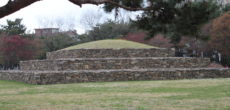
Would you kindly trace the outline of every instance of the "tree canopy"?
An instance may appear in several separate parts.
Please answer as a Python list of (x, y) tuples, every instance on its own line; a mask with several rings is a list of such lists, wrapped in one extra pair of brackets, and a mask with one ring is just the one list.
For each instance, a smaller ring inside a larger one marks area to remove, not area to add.
[[(68, 0), (71, 2), (79, 6), (82, 6), (82, 4), (93, 4), (97, 5), (104, 4), (104, 9), (106, 12), (110, 12), (114, 10), (118, 12), (118, 8), (122, 8), (131, 11), (135, 11), (142, 10), (143, 12), (141, 16), (139, 16), (135, 22), (136, 25), (143, 29), (148, 31), (152, 37), (155, 34), (161, 33), (171, 38), (171, 40), (175, 43), (180, 41), (181, 36), (192, 36), (197, 38), (201, 38), (203, 39), (208, 37), (200, 35), (200, 29), (202, 25), (206, 23), (212, 19), (220, 15), (221, 11), (224, 11), (220, 0)], [(0, 7), (0, 18), (10, 14), (36, 2), (41, 0), (11, 0), (4, 6)]]
[[(182, 4), (191, 1), (206, 1), (204, 0), (67, 0), (74, 4), (79, 5), (77, 6), (81, 6), (84, 4), (94, 4), (96, 5), (105, 4), (105, 7), (106, 11), (111, 11), (115, 8), (119, 8), (118, 7), (131, 11), (145, 10), (151, 10), (155, 8), (157, 4), (155, 4), (159, 1), (172, 1), (178, 4)], [(9, 0), (7, 4), (1, 7), (0, 8), (0, 18), (1, 18), (8, 15), (13, 13), (34, 3), (42, 0)]]
[[(74, 4), (79, 5), (77, 6), (82, 6), (82, 4), (93, 4), (97, 5), (102, 4), (111, 5), (113, 7), (120, 7), (124, 9), (132, 11), (143, 10), (147, 9), (149, 8), (144, 8), (139, 4), (142, 3), (146, 0), (67, 0)], [(9, 0), (7, 4), (1, 7), (0, 8), (0, 18), (1, 18), (8, 15), (13, 13), (32, 4), (41, 0)], [(152, 0), (148, 0), (146, 1), (150, 1)]]
[(177, 0), (171, 0), (167, 1), (161, 0), (155, 0), (157, 5), (155, 5), (154, 9), (151, 11), (146, 11), (136, 19), (138, 20), (133, 22), (139, 27), (143, 29), (148, 31), (150, 36), (151, 37), (159, 33), (166, 35), (164, 36), (170, 37), (173, 43), (178, 43), (180, 40), (182, 36), (194, 37), (203, 39), (207, 38), (207, 36), (203, 36), (200, 34), (201, 29), (203, 25), (219, 15), (222, 11), (222, 5), (220, 4), (215, 0), (205, 0), (182, 3), (181, 1), (179, 5)]
[(229, 44), (230, 40), (230, 12), (229, 12), (227, 13), (226, 13), (219, 17), (214, 20), (210, 28), (211, 28), (211, 33), (210, 31), (211, 38), (209, 42), (209, 46), (208, 44), (209, 49), (211, 49), (216, 50), (220, 52), (224, 55), (229, 56), (230, 54), (230, 48)]
[(100, 24), (98, 24), (91, 29), (93, 30), (89, 30), (86, 35), (85, 37), (87, 37), (88, 41), (93, 41), (97, 40), (108, 39), (119, 38), (124, 36), (128, 34), (129, 33), (136, 31), (137, 31), (137, 29), (132, 27), (131, 27), (130, 23), (121, 22), (107, 21), (107, 22)]
[(2, 25), (0, 31), (0, 33), (3, 33), (9, 35), (20, 35), (25, 34), (26, 29), (25, 25), (24, 25), (20, 22), (22, 22), (22, 19), (15, 19), (14, 21), (8, 20), (7, 21), (7, 25)]

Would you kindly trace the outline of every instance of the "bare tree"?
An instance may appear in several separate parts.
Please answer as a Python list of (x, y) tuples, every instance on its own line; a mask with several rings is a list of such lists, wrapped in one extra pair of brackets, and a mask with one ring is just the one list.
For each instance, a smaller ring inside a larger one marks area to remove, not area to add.
[(62, 31), (73, 30), (76, 25), (75, 18), (76, 17), (67, 16), (69, 17), (64, 17), (48, 18), (38, 18), (38, 24), (43, 28), (58, 28)]
[[(91, 29), (97, 25), (97, 24), (101, 23), (103, 19), (102, 20), (103, 15), (101, 11), (100, 10), (96, 11), (98, 10), (94, 10), (90, 9), (90, 11), (88, 8), (87, 12), (83, 13), (81, 18), (80, 21), (81, 25), (85, 28), (87, 29)], [(92, 13), (87, 13), (90, 12)]]

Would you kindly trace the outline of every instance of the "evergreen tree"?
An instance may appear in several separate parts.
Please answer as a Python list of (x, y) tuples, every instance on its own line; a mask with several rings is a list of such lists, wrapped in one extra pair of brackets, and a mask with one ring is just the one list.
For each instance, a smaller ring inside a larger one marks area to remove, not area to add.
[(185, 2), (181, 2), (182, 0), (177, 1), (171, 0), (159, 0), (155, 1), (155, 5), (152, 10), (145, 11), (142, 15), (137, 18), (137, 21), (134, 21), (134, 24), (141, 28), (146, 30), (149, 32), (149, 36), (153, 36), (159, 33), (163, 34), (166, 36), (171, 38), (172, 42), (176, 44), (177, 43), (179, 42), (182, 36), (194, 37), (202, 39), (207, 39), (207, 36), (204, 36), (200, 34), (201, 28), (203, 24), (207, 23), (212, 19), (218, 16), (219, 16), (222, 11), (221, 9), (221, 5), (216, 2), (218, 1), (212, 0), (191, 1)]
[(25, 24), (24, 26), (22, 23), (22, 19), (20, 19), (16, 18), (18, 19), (13, 20), (15, 21), (7, 20), (7, 25), (2, 25), (1, 27), (3, 28), (0, 29), (0, 33), (4, 33), (8, 35), (24, 35), (26, 30)]
[(126, 35), (131, 32), (137, 31), (137, 29), (132, 27), (131, 29), (130, 23), (120, 22), (107, 21), (107, 22), (100, 24), (96, 25), (98, 26), (93, 27), (93, 29), (87, 32), (89, 33), (87, 34), (88, 40), (92, 41), (106, 39), (110, 39), (122, 37)]

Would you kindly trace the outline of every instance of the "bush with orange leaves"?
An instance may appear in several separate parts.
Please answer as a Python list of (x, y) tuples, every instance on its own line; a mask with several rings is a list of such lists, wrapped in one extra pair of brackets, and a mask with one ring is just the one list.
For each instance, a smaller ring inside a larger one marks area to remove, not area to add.
[(210, 34), (211, 38), (209, 42), (208, 43), (210, 49), (219, 51), (220, 52), (224, 55), (226, 56), (230, 56), (230, 12), (228, 12), (219, 17), (214, 20), (211, 26)]

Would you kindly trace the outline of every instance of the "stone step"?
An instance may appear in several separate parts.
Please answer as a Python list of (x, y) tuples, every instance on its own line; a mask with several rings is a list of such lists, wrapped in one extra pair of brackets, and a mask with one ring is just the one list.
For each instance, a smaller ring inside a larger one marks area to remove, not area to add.
[(222, 68), (223, 69), (209, 68), (185, 68), (187, 69), (181, 68), (160, 68), (156, 69), (143, 69), (135, 70), (131, 69), (109, 70), (92, 70), (70, 71), (0, 71), (0, 80), (11, 80), (23, 82), (33, 84), (51, 84), (68, 83), (89, 82), (96, 82), (115, 81), (123, 81), (144, 80), (168, 80), (183, 79), (187, 79), (220, 78), (230, 78), (230, 69), (226, 69)]
[(48, 52), (47, 55), (47, 59), (52, 59), (69, 58), (99, 58), (116, 57), (171, 57), (175, 56), (175, 51), (172, 49), (154, 48), (150, 48), (152, 49), (83, 49), (67, 50), (63, 50), (52, 52)]
[(48, 60), (38, 60), (24, 61), (20, 62), (20, 66), (21, 70), (55, 70), (59, 71), (68, 70), (89, 70), (108, 69), (133, 69), (154, 68), (189, 68), (206, 67), (210, 64), (210, 60), (208, 58), (204, 58), (174, 57), (148, 57), (142, 58), (137, 57), (135, 58), (84, 58), (68, 59)]

